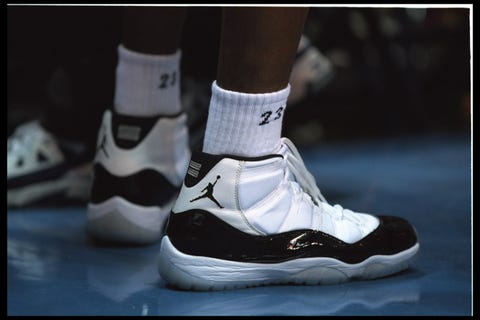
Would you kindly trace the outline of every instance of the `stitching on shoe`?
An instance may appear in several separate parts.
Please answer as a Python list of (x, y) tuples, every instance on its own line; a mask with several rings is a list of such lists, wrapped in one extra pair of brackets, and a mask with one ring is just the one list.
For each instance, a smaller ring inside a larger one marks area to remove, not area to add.
[(235, 187), (235, 200), (237, 208), (244, 222), (249, 228), (255, 232), (260, 235), (266, 235), (266, 233), (262, 232), (256, 228), (251, 224), (250, 223), (245, 215), (244, 211), (241, 209), (240, 204), (238, 193), (239, 185), (238, 181), (240, 180), (240, 175), (243, 169), (245, 162), (246, 161), (240, 161), (237, 170), (236, 174)]
[(234, 192), (234, 196), (236, 208), (236, 210), (242, 212), (240, 205), (239, 196), (239, 190), (238, 192), (239, 187), (239, 183), (240, 175), (244, 165), (244, 161), (239, 161), (236, 170), (235, 175)]

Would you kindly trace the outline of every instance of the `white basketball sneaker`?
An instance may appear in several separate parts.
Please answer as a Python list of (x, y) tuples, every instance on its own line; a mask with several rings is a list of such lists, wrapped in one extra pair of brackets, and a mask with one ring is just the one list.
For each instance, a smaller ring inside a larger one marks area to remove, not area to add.
[(94, 176), (87, 214), (87, 232), (93, 239), (126, 244), (150, 244), (161, 238), (164, 223), (167, 218), (186, 172), (190, 151), (188, 144), (188, 129), (186, 125), (186, 115), (182, 113), (175, 116), (151, 117), (130, 117), (107, 110), (104, 114), (97, 141), (97, 148), (94, 164)]
[(331, 205), (324, 199), (316, 185), (314, 177), (307, 171), (298, 152), (290, 140), (282, 137), (282, 148), (278, 154), (255, 158), (248, 158), (226, 155), (213, 155), (199, 152), (193, 154), (184, 182), (167, 224), (166, 233), (161, 242), (159, 269), (161, 277), (170, 285), (184, 289), (197, 290), (218, 290), (270, 284), (328, 284), (344, 282), (350, 279), (372, 279), (392, 274), (408, 268), (419, 247), (415, 230), (408, 222), (400, 218), (357, 213), (337, 205)]
[(21, 125), (16, 130), (7, 140), (7, 201), (8, 207), (21, 207), (39, 204), (51, 204), (83, 202), (87, 201), (91, 183), (91, 164), (87, 154), (87, 146), (81, 143), (57, 138), (42, 126), (39, 121), (34, 120)]

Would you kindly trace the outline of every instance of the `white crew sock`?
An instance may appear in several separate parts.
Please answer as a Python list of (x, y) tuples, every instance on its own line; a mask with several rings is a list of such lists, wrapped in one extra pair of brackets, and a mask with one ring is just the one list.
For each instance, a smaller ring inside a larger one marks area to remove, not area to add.
[(116, 70), (116, 76), (114, 104), (115, 111), (122, 114), (136, 116), (143, 116), (172, 115), (181, 112), (180, 91), (180, 64), (181, 52), (179, 49), (176, 53), (169, 55), (154, 55), (135, 52), (128, 49), (121, 45), (118, 46), (118, 62)]
[(203, 152), (214, 154), (227, 154), (251, 157), (266, 155), (274, 153), (279, 149), (280, 145), (283, 115), (286, 107), (286, 103), (290, 90), (290, 85), (278, 92), (255, 94), (238, 92), (221, 89), (214, 80), (212, 87), (212, 91), (203, 148)]

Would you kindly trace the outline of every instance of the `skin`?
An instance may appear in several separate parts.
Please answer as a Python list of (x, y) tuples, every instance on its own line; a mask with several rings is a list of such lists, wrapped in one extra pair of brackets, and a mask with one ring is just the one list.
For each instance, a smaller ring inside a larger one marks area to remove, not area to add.
[[(277, 91), (283, 89), (287, 86), (291, 69), (308, 11), (307, 7), (224, 7), (222, 14), (222, 28), (220, 40), (220, 50), (218, 59), (217, 84), (224, 89), (233, 91), (249, 93), (265, 93)], [(179, 49), (184, 21), (186, 16), (186, 8), (176, 7), (126, 7), (124, 13), (122, 44), (128, 49), (142, 53), (159, 54), (173, 54)]]
[(186, 8), (180, 7), (126, 7), (123, 13), (122, 36), (122, 43), (126, 48), (137, 52), (149, 54), (166, 55), (175, 53), (179, 47), (184, 23), (186, 15)]
[(308, 12), (308, 8), (291, 8), (282, 7), (268, 8), (256, 7), (252, 8), (246, 7), (239, 8), (224, 8), (222, 19), (222, 28), (220, 49), (217, 73), (217, 84), (224, 89), (248, 93), (266, 93), (281, 90), (287, 86), (291, 69), (304, 25)]

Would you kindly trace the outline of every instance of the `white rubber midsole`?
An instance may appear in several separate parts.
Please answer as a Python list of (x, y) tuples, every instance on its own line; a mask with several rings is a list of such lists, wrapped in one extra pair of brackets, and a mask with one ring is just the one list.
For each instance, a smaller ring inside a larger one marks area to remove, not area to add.
[(216, 285), (231, 286), (237, 286), (287, 282), (296, 280), (306, 284), (310, 282), (336, 283), (345, 281), (351, 278), (360, 278), (369, 279), (382, 276), (403, 269), (419, 250), (419, 243), (406, 250), (394, 255), (380, 255), (372, 256), (360, 263), (354, 264), (348, 264), (335, 259), (326, 257), (308, 258), (301, 258), (279, 263), (258, 263), (231, 261), (208, 257), (187, 255), (177, 250), (172, 244), (168, 236), (164, 236), (161, 243), (159, 266), (159, 272), (166, 281), (184, 287), (189, 287), (185, 282), (189, 281), (199, 289), (212, 289), (216, 289)]
[(87, 213), (87, 223), (95, 223), (95, 221), (110, 214), (120, 215), (130, 223), (144, 229), (154, 232), (160, 230), (169, 214), (174, 200), (173, 199), (163, 207), (153, 206), (143, 206), (134, 204), (118, 196), (115, 196), (101, 203), (97, 204), (89, 203)]

